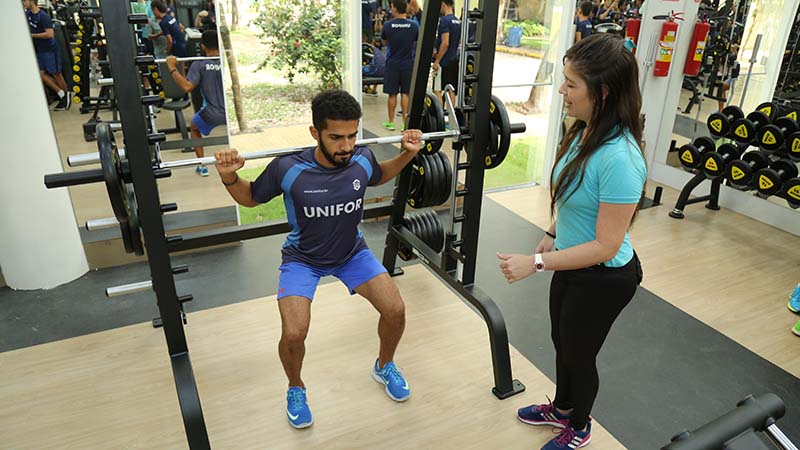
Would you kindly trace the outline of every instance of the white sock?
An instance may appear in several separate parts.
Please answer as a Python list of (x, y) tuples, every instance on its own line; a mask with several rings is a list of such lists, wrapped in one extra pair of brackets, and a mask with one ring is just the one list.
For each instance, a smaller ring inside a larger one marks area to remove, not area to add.
[(63, 90), (59, 90), (57, 93), (57, 95), (60, 97), (58, 98), (62, 98), (66, 95), (64, 91)]

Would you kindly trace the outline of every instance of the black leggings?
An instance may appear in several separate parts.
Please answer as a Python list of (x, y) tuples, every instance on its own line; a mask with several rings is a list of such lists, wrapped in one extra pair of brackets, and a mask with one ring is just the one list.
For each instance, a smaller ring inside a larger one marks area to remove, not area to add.
[(614, 268), (598, 266), (577, 270), (554, 272), (550, 290), (551, 335), (556, 351), (557, 386), (554, 404), (557, 408), (565, 410), (572, 409), (570, 422), (572, 427), (579, 430), (586, 426), (599, 386), (596, 358), (614, 321), (632, 298), (643, 274), (636, 254), (624, 267)]

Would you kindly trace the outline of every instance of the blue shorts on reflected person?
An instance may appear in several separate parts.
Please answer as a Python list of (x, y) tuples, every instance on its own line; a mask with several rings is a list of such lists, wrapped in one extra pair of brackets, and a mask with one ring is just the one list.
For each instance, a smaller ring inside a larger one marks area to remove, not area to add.
[(203, 119), (199, 112), (196, 112), (192, 119), (192, 123), (196, 126), (203, 136), (208, 136), (211, 132), (215, 126), (208, 123)]
[(299, 262), (291, 262), (283, 264), (279, 267), (280, 273), (277, 300), (289, 296), (299, 296), (312, 300), (321, 277), (332, 275), (342, 281), (350, 291), (351, 295), (355, 294), (355, 289), (366, 282), (379, 275), (387, 272), (383, 265), (376, 258), (368, 248), (358, 252), (347, 261), (339, 266), (330, 268), (316, 267)]

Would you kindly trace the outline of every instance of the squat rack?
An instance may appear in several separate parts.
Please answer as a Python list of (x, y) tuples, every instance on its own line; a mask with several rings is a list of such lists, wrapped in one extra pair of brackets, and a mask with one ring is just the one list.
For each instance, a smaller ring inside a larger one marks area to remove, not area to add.
[[(132, 14), (128, 2), (103, 2), (101, 8), (108, 46), (109, 59), (121, 120), (128, 168), (132, 183), (155, 294), (166, 340), (188, 443), (191, 449), (209, 449), (210, 445), (183, 326), (186, 320), (182, 304), (192, 299), (191, 295), (178, 296), (173, 275), (186, 272), (186, 268), (172, 265), (169, 253), (288, 232), (288, 222), (229, 227), (184, 235), (166, 236), (162, 215), (175, 209), (175, 205), (161, 205), (150, 147), (152, 140), (147, 131), (146, 112), (153, 99), (143, 95), (139, 71), (135, 63), (137, 56), (132, 24), (146, 21), (145, 15)], [(475, 43), (463, 39), (462, 58), (470, 54), (479, 72), (471, 74), (461, 73), (460, 93), (471, 87), (474, 93), (471, 104), (465, 104), (462, 109), (467, 124), (461, 131), (461, 141), (453, 144), (456, 155), (455, 172), (466, 171), (465, 188), (454, 192), (452, 202), (462, 196), (464, 203), (462, 214), (452, 216), (453, 224), (461, 224), (461, 237), (453, 230), (446, 235), (445, 247), (440, 256), (402, 224), (411, 173), (410, 165), (403, 170), (396, 181), (393, 201), (365, 208), (364, 218), (389, 217), (383, 264), (394, 276), (403, 272), (395, 266), (399, 244), (412, 248), (426, 266), (480, 312), (488, 327), (494, 374), (493, 394), (502, 399), (523, 391), (525, 385), (512, 378), (507, 331), (502, 314), (494, 301), (474, 284), (485, 168), (484, 163), (489, 140), (489, 123), (495, 40), (499, 3), (495, 0), (479, 0), (479, 8), (470, 11), (465, 6), (465, 16), (478, 23)], [(409, 124), (418, 127), (421, 121), (430, 59), (416, 58), (411, 93)], [(432, 55), (441, 0), (429, 0), (421, 26), (422, 36), (417, 45), (417, 55)], [(458, 156), (463, 148), (467, 153), (467, 160), (459, 164)], [(462, 34), (467, 33), (467, 20), (463, 20)], [(170, 169), (162, 169), (159, 177), (163, 176)]]

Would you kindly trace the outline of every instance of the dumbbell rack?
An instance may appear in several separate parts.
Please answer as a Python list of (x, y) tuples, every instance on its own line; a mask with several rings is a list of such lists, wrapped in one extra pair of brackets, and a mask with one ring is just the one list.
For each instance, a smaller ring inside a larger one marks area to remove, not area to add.
[[(461, 215), (450, 214), (452, 222), (461, 224), (461, 236), (454, 232), (446, 233), (444, 251), (439, 255), (401, 224), (405, 213), (411, 176), (411, 166), (406, 167), (396, 181), (383, 258), (383, 264), (390, 274), (397, 275), (402, 274), (402, 269), (396, 267), (400, 243), (410, 246), (425, 265), (479, 311), (489, 329), (495, 386), (492, 391), (501, 400), (525, 390), (524, 385), (512, 377), (507, 331), (502, 313), (491, 297), (475, 285), (475, 280), (485, 167), (489, 138), (486, 124), (490, 123), (490, 108), (499, 4), (498, 0), (480, 0), (479, 8), (467, 11), (467, 19), (478, 21), (476, 42), (467, 42), (460, 56), (471, 55), (478, 70), (477, 74), (460, 73), (463, 82), (458, 95), (464, 94), (463, 83), (470, 83), (474, 92), (472, 104), (465, 104), (462, 109), (465, 119), (460, 142), (453, 143), (456, 151), (456, 162), (453, 172), (453, 179), (458, 181), (458, 171), (466, 171), (465, 187), (454, 192), (451, 202), (455, 204), (458, 197), (464, 198)], [(421, 120), (431, 59), (418, 57), (415, 62), (410, 97), (409, 128), (418, 128)], [(430, 0), (425, 9), (421, 25), (422, 33), (416, 49), (416, 55), (432, 55), (439, 18), (441, 0)], [(468, 156), (467, 162), (459, 163), (458, 159), (462, 145)], [(462, 35), (467, 33), (468, 20), (462, 20)]]
[[(178, 296), (173, 275), (188, 271), (185, 267), (171, 265), (170, 253), (289, 232), (291, 227), (286, 222), (230, 227), (184, 235), (166, 236), (162, 214), (176, 209), (176, 205), (161, 205), (156, 179), (168, 175), (169, 170), (154, 171), (154, 160), (149, 147), (154, 140), (148, 133), (147, 108), (159, 101), (158, 96), (143, 96), (140, 71), (135, 65), (136, 51), (132, 24), (147, 20), (145, 15), (131, 14), (128, 2), (107, 1), (102, 4), (102, 13), (108, 48), (108, 57), (124, 136), (125, 158), (123, 179), (132, 184), (135, 201), (128, 204), (137, 211), (151, 274), (151, 281), (136, 284), (150, 285), (154, 291), (166, 340), (189, 447), (193, 449), (210, 449), (210, 443), (192, 367), (184, 327), (186, 318), (182, 304), (192, 299), (191, 295)], [(468, 130), (485, 130), (488, 123), (498, 6), (498, 1), (483, 1), (481, 10), (469, 14), (483, 23), (478, 32), (480, 44), (471, 44), (467, 49), (475, 52), (476, 65), (481, 69), (472, 81), (477, 88), (474, 105), (465, 107), (468, 123), (463, 137), (469, 157), (468, 161), (457, 166), (457, 170), (466, 170), (466, 187), (454, 195), (464, 197), (464, 213), (453, 219), (463, 227), (460, 240), (453, 232), (447, 235), (447, 245), (441, 258), (402, 224), (410, 177), (410, 166), (404, 170), (396, 183), (394, 202), (367, 207), (364, 211), (364, 219), (390, 216), (384, 263), (390, 273), (398, 273), (395, 264), (399, 243), (409, 247), (433, 271), (480, 311), (489, 328), (495, 385), (492, 390), (497, 397), (506, 398), (524, 390), (523, 384), (512, 378), (507, 332), (501, 312), (492, 299), (474, 285), (475, 269), (484, 175), (483, 157), (488, 143), (488, 131), (483, 131), (470, 135)], [(429, 61), (422, 63), (419, 58), (415, 64), (415, 78), (412, 90), (410, 124), (420, 124)], [(432, 54), (441, 0), (428, 2), (422, 25), (425, 30), (416, 54)], [(458, 279), (456, 267), (460, 260), (463, 275)]]

